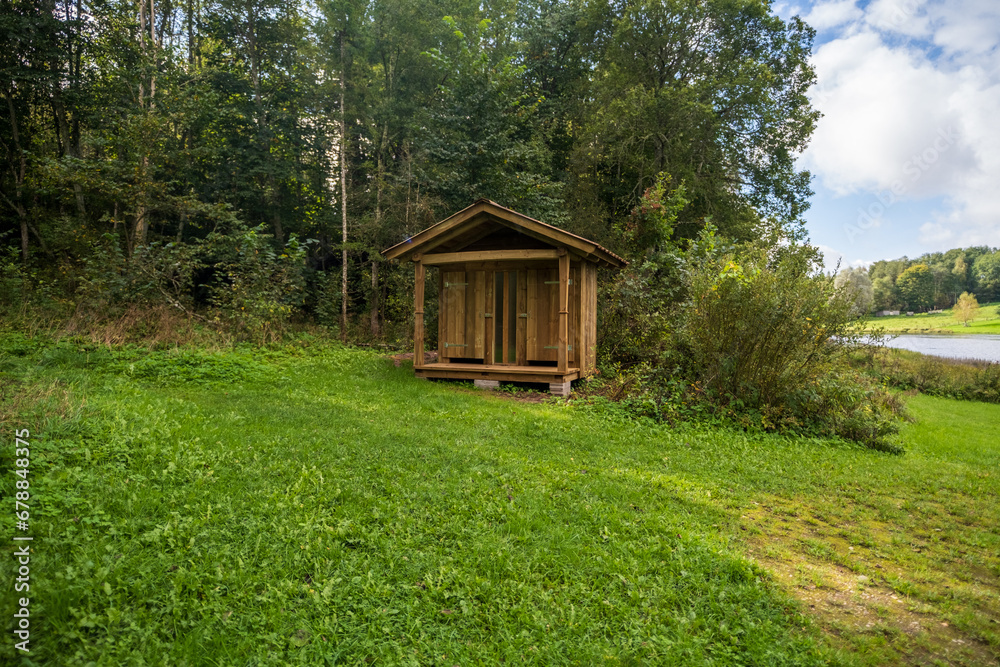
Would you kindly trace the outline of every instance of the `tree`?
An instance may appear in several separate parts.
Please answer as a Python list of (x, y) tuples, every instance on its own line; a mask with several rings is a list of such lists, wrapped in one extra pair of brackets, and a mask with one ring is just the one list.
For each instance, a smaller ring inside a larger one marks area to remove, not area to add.
[(969, 322), (975, 319), (978, 313), (979, 305), (974, 295), (967, 292), (963, 292), (958, 299), (956, 304), (953, 309), (954, 316), (963, 323), (965, 327), (969, 327)]
[(872, 282), (864, 268), (848, 268), (842, 270), (836, 277), (834, 281), (835, 289), (843, 293), (844, 297), (852, 303), (851, 310), (851, 315), (855, 317), (868, 313), (874, 302), (874, 291)]
[(899, 302), (898, 291), (894, 282), (890, 276), (882, 276), (872, 279), (874, 310), (890, 310), (895, 309)]
[(818, 116), (804, 95), (816, 77), (808, 60), (814, 32), (797, 17), (785, 22), (771, 13), (768, 3), (748, 0), (609, 0), (592, 0), (591, 13), (597, 15), (593, 43), (593, 86), (583, 131), (577, 143), (577, 172), (592, 172), (586, 182), (598, 181), (600, 198), (612, 216), (625, 216), (661, 171), (670, 175), (672, 183), (685, 186), (691, 204), (679, 217), (679, 234), (690, 239), (710, 215), (722, 234), (744, 241), (759, 236), (762, 219), (775, 222), (796, 240), (804, 237), (802, 214), (808, 206), (810, 174), (795, 170), (795, 156), (805, 148)]
[(896, 282), (901, 299), (909, 310), (925, 310), (930, 308), (934, 301), (934, 277), (930, 269), (924, 264), (915, 264), (902, 272)]
[(972, 272), (975, 278), (976, 288), (985, 301), (993, 301), (1000, 297), (1000, 251), (993, 251), (979, 256), (974, 263)]
[(552, 177), (549, 150), (537, 128), (539, 91), (524, 88), (524, 68), (512, 57), (491, 46), (491, 22), (484, 19), (468, 33), (461, 31), (452, 16), (444, 19), (452, 29), (451, 42), (445, 48), (429, 51), (428, 56), (441, 81), (425, 115), (420, 141), (424, 151), (423, 179), (453, 211), (479, 198), (488, 198), (550, 223), (559, 224), (565, 220), (562, 194), (563, 184)]

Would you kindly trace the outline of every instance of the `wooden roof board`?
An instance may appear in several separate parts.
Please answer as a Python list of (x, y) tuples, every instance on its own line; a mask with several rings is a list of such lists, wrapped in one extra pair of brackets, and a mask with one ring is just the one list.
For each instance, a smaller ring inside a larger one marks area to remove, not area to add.
[(579, 254), (608, 266), (621, 268), (627, 265), (626, 261), (610, 251), (587, 239), (513, 211), (489, 200), (482, 199), (402, 242), (381, 252), (388, 259), (396, 259), (427, 252), (465, 233), (471, 228), (481, 223), (484, 217), (515, 229), (544, 242), (574, 250)]

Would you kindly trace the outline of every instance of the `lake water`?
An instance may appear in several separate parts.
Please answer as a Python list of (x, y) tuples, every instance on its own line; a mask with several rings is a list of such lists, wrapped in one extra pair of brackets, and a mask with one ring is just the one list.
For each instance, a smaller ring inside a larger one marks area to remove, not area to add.
[(985, 360), (995, 362), (1000, 362), (1000, 335), (985, 334), (979, 335), (944, 334), (932, 335), (902, 334), (886, 338), (885, 346), (913, 351), (928, 355), (953, 358)]

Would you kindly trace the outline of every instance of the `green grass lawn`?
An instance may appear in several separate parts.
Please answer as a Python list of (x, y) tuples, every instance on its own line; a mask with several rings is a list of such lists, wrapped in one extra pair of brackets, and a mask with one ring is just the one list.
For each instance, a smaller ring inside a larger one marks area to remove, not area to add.
[(976, 320), (970, 321), (968, 327), (954, 317), (952, 310), (948, 309), (941, 313), (919, 313), (912, 316), (903, 315), (872, 318), (868, 323), (868, 327), (881, 327), (890, 333), (952, 333), (975, 334), (1000, 334), (1000, 301), (988, 304), (981, 304)]
[(916, 396), (909, 401), (916, 420), (902, 430), (903, 456), (837, 443), (696, 426), (674, 428), (614, 419), (568, 403), (530, 403), (423, 380), (371, 353), (321, 346), (252, 353), (111, 353), (64, 342), (54, 347), (9, 334), (0, 338), (0, 397), (3, 408), (3, 528), (13, 535), (13, 427), (31, 427), (32, 663), (12, 650), (14, 560), (9, 540), (0, 574), (7, 583), (0, 605), (8, 629), (0, 653), (2, 664), (151, 665), (788, 664), (994, 664), (1000, 655), (1000, 448), (996, 436), (1000, 406)]

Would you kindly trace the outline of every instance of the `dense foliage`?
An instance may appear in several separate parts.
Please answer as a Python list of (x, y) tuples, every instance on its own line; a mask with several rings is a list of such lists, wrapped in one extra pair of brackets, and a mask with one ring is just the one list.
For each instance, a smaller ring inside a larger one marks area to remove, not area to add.
[[(406, 274), (382, 262), (378, 251), (483, 196), (615, 246), (615, 230), (661, 171), (689, 192), (678, 222), (678, 235), (693, 239), (710, 215), (722, 234), (740, 241), (757, 237), (762, 218), (800, 237), (809, 179), (792, 165), (817, 120), (804, 94), (814, 77), (807, 60), (813, 31), (796, 18), (784, 23), (763, 0), (668, 2), (582, 0), (481, 3), (397, 0), (291, 3), (278, 0), (191, 0), (185, 3), (16, 0), (0, 11), (0, 192), (0, 236), (5, 266), (18, 271), (35, 303), (69, 314), (103, 308), (109, 318), (166, 307), (191, 314), (215, 308), (254, 315), (240, 325), (245, 335), (265, 339), (291, 316), (305, 317), (364, 336), (405, 337), (409, 312)], [(276, 280), (282, 284), (248, 299), (242, 292)]]
[(733, 418), (750, 428), (787, 429), (845, 437), (876, 448), (892, 450), (900, 405), (893, 397), (849, 368), (847, 353), (864, 345), (857, 318), (856, 296), (819, 271), (817, 250), (779, 237), (735, 245), (725, 243), (711, 226), (690, 243), (671, 241), (684, 201), (682, 189), (669, 190), (663, 180), (648, 190), (621, 233), (633, 251), (631, 266), (606, 286), (602, 349), (618, 371), (620, 391), (637, 412), (670, 419), (700, 411)]

